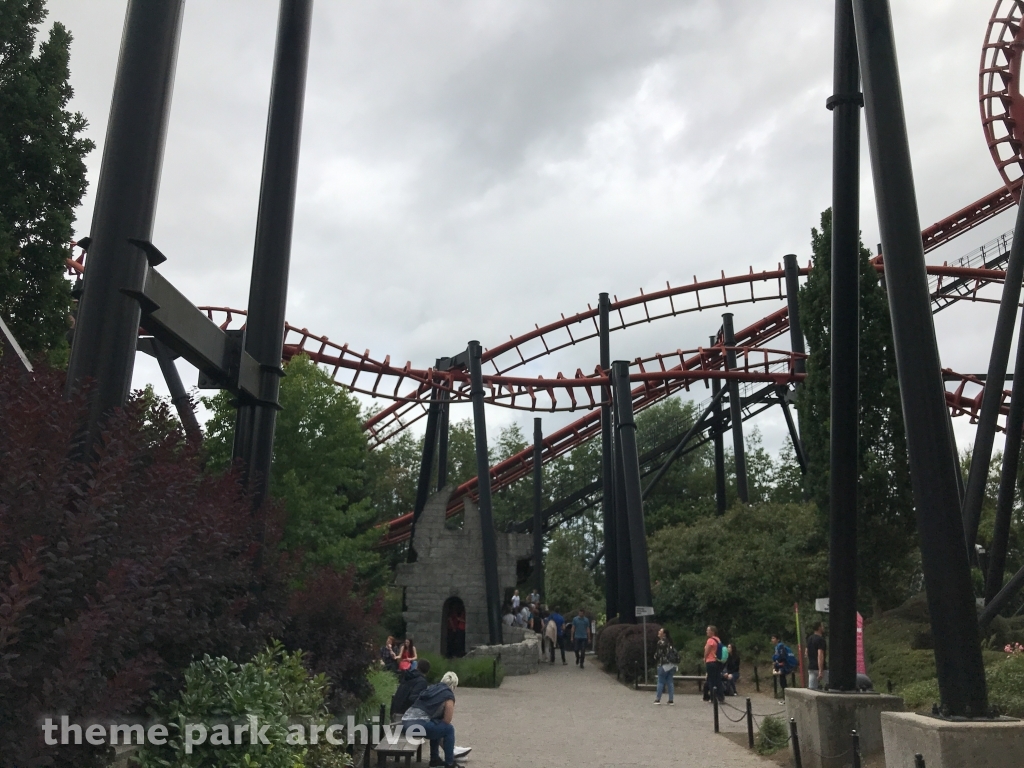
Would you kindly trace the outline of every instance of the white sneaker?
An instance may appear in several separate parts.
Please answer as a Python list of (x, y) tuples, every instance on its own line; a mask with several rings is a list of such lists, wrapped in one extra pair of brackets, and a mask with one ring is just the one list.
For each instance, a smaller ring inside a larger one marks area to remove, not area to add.
[(656, 705), (660, 705), (661, 704), (660, 700), (656, 700), (658, 699), (654, 700), (654, 704)]

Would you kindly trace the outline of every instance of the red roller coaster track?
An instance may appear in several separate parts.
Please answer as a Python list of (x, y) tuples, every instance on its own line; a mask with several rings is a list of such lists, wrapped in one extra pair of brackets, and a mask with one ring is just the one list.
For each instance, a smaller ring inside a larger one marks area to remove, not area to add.
[[(979, 94), (983, 131), (1004, 186), (921, 231), (926, 253), (1005, 211), (1018, 201), (1024, 175), (1024, 102), (1019, 86), (1024, 34), (1024, 1), (999, 0), (987, 27), (979, 77)], [(533, 329), (484, 351), (483, 359), (494, 371), (483, 376), (489, 404), (531, 411), (588, 411), (583, 417), (544, 438), (543, 462), (562, 455), (599, 433), (601, 415), (596, 408), (607, 399), (607, 377), (600, 371), (532, 378), (508, 375), (516, 368), (598, 336), (597, 310), (589, 305), (586, 310)], [(385, 443), (423, 416), (435, 390), (444, 390), (453, 402), (468, 401), (469, 377), (464, 371), (393, 365), (388, 355), (383, 360), (286, 323), (283, 359), (302, 353), (323, 366), (338, 385), (356, 392), (393, 401), (363, 424), (372, 448)], [(641, 410), (693, 384), (715, 378), (788, 385), (799, 381), (793, 352), (768, 349), (763, 346), (788, 331), (787, 309), (783, 307), (736, 333), (737, 368), (725, 370), (725, 347), (720, 344), (639, 358), (631, 363), (633, 409)], [(611, 332), (688, 313), (745, 303), (785, 300), (784, 271), (780, 269), (714, 278), (647, 293), (612, 302)], [(984, 288), (1004, 280), (1000, 266), (1007, 250), (1005, 235), (1001, 247), (996, 240), (953, 265), (928, 266), (936, 312), (956, 301), (993, 302), (999, 299), (980, 294)], [(944, 371), (946, 379), (955, 385), (946, 398), (952, 414), (976, 418), (982, 396), (967, 397), (965, 386), (984, 387), (979, 379)], [(490, 468), (490, 480), (493, 489), (503, 488), (532, 471), (532, 447)], [(237, 322), (244, 326), (245, 311), (226, 307), (201, 308), (225, 330)], [(384, 544), (396, 543), (410, 536), (411, 512), (390, 522)], [(452, 495), (447, 514), (456, 514), (478, 486), (476, 477), (460, 485)], [(69, 271), (83, 272), (85, 254), (68, 261)], [(876, 258), (876, 269), (884, 271), (884, 259)], [(1004, 392), (1001, 410), (1006, 413), (1008, 392)]]

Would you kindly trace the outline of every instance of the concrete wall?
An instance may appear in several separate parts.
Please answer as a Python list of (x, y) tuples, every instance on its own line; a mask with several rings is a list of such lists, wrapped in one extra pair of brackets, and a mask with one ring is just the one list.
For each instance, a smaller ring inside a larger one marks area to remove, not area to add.
[(883, 712), (904, 710), (903, 700), (896, 696), (872, 693), (836, 693), (790, 688), (786, 692), (786, 717), (795, 719), (801, 748), (803, 768), (847, 768), (853, 764), (851, 731), (856, 730), (859, 734), (861, 755), (865, 757), (883, 752), (881, 717)]
[(540, 644), (540, 636), (535, 633), (530, 632), (528, 637), (521, 642), (491, 646), (487, 645), (479, 646), (467, 653), (467, 657), (495, 657), (500, 656), (502, 666), (506, 675), (526, 675), (536, 673), (539, 668)]
[[(407, 627), (407, 634), (414, 638), (418, 647), (443, 655), (442, 641), (443, 635), (442, 618), (443, 606), (449, 597), (458, 597), (463, 601), (466, 611), (466, 650), (489, 642), (480, 521), (478, 509), (474, 503), (466, 500), (463, 529), (450, 530), (445, 527), (445, 513), (452, 488), (447, 487), (430, 497), (416, 526), (412, 543), (417, 553), (417, 562), (397, 565), (395, 584), (405, 588), (406, 610), (403, 614)], [(531, 556), (532, 540), (529, 534), (497, 533), (499, 589), (501, 594), (517, 585), (517, 561)]]
[(923, 754), (927, 768), (1021, 768), (1024, 764), (1024, 721), (952, 722), (914, 713), (883, 713), (881, 717), (886, 765), (890, 768), (913, 766), (915, 754)]

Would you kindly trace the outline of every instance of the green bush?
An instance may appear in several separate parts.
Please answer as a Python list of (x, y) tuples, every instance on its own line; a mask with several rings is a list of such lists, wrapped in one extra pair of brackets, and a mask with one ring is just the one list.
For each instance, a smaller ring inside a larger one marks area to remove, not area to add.
[(766, 716), (762, 720), (755, 738), (755, 750), (762, 755), (771, 755), (785, 747), (788, 742), (788, 734), (782, 720), (773, 716)]
[(616, 671), (616, 661), (615, 657), (617, 640), (623, 632), (635, 625), (627, 624), (607, 624), (599, 631), (596, 642), (596, 654), (606, 671), (612, 672)]
[(735, 507), (723, 516), (700, 519), (691, 525), (677, 525), (658, 531), (649, 538), (651, 580), (654, 585), (654, 602), (658, 617), (702, 635), (707, 624), (715, 624), (723, 636), (735, 637), (748, 633), (770, 634), (793, 625), (792, 603), (811, 604), (827, 581), (827, 543), (821, 534), (814, 505), (762, 503)]
[(372, 692), (369, 697), (361, 703), (356, 713), (356, 721), (361, 722), (368, 718), (379, 714), (379, 709), (382, 704), (389, 710), (391, 700), (398, 686), (398, 678), (396, 674), (388, 670), (379, 667), (370, 671), (367, 676)]
[(651, 668), (654, 664), (654, 654), (657, 644), (657, 636), (660, 626), (649, 622), (646, 626), (647, 633), (646, 644), (646, 660), (644, 654), (644, 627), (640, 625), (627, 625), (627, 630), (619, 634), (616, 643), (615, 663), (617, 672), (627, 682), (631, 683), (643, 677), (645, 668)]
[[(986, 666), (986, 675), (990, 706), (996, 707), (1002, 714), (1014, 717), (1024, 717), (1024, 654), (1019, 653), (1008, 655), (996, 662)], [(913, 683), (902, 688), (899, 693), (903, 696), (908, 709), (919, 711), (930, 711), (933, 704), (939, 701), (938, 681), (934, 678)]]
[(431, 668), (427, 678), (430, 683), (438, 682), (445, 672), (452, 671), (459, 677), (459, 687), (488, 688), (499, 687), (504, 677), (504, 670), (500, 661), (495, 665), (494, 660), (488, 657), (470, 658), (458, 658), (448, 659), (429, 652), (419, 651), (419, 658), (429, 660)]
[[(190, 665), (184, 674), (185, 685), (178, 698), (170, 700), (157, 698), (151, 712), (155, 720), (167, 723), (170, 732), (166, 746), (146, 745), (138, 755), (140, 768), (191, 768), (195, 766), (232, 768), (241, 765), (263, 768), (298, 768), (304, 766), (321, 766), (325, 768), (344, 760), (337, 750), (320, 749), (310, 754), (304, 745), (287, 743), (290, 725), (301, 725), (307, 735), (309, 723), (327, 723), (328, 715), (325, 701), (328, 685), (325, 675), (310, 676), (303, 665), (301, 653), (289, 653), (278, 642), (246, 663), (239, 665), (224, 657), (212, 658), (208, 655)], [(211, 744), (217, 724), (224, 725), (232, 736), (234, 724), (247, 725), (249, 715), (258, 718), (258, 727), (269, 726), (264, 734), (271, 744), (248, 744), (227, 746)], [(192, 754), (185, 754), (185, 723), (203, 723), (211, 728), (206, 743), (192, 747)]]

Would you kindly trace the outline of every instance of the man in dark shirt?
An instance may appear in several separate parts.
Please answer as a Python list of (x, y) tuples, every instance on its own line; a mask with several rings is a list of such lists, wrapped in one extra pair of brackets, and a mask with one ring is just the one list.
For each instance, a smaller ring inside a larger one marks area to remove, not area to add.
[(391, 716), (393, 721), (397, 719), (409, 709), (419, 696), (428, 686), (427, 676), (430, 670), (430, 664), (427, 659), (418, 660), (417, 668), (405, 672), (391, 702)]
[(827, 644), (824, 635), (823, 623), (819, 621), (814, 625), (813, 632), (808, 639), (807, 645), (808, 663), (808, 688), (812, 690), (820, 690), (820, 685), (824, 682), (825, 662)]
[(584, 669), (586, 651), (590, 638), (591, 631), (590, 626), (590, 621), (586, 618), (584, 609), (580, 608), (577, 616), (572, 619), (572, 628), (573, 646), (576, 658), (576, 665)]

